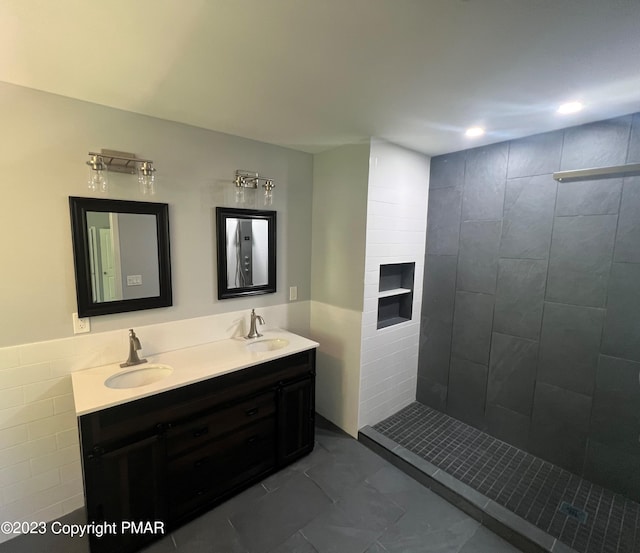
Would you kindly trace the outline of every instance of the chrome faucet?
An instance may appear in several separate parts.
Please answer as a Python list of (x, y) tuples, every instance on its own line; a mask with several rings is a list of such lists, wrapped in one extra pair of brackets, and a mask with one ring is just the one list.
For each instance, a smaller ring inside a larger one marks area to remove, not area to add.
[(263, 335), (258, 332), (256, 322), (262, 325), (266, 324), (263, 318), (255, 313), (255, 309), (252, 309), (251, 314), (251, 318), (250, 329), (248, 334), (245, 338), (251, 339), (260, 337)]
[(140, 359), (138, 355), (137, 351), (141, 350), (141, 346), (140, 341), (137, 337), (133, 329), (129, 329), (129, 354), (128, 358), (126, 362), (120, 364), (121, 367), (128, 367), (148, 362), (147, 359)]

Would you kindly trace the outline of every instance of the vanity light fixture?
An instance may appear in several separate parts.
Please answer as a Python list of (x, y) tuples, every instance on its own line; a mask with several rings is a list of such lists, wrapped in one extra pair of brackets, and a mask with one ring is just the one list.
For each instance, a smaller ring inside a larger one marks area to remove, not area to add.
[(275, 186), (272, 179), (263, 177), (256, 172), (241, 170), (236, 170), (235, 175), (234, 184), (236, 188), (236, 203), (244, 203), (245, 199), (245, 189), (257, 189), (261, 182), (264, 190), (264, 206), (271, 206), (273, 201), (273, 190)]
[(89, 167), (89, 172), (88, 187), (91, 191), (107, 193), (108, 189), (107, 171), (131, 174), (138, 174), (138, 181), (140, 185), (140, 190), (143, 195), (151, 195), (155, 194), (155, 170), (152, 160), (139, 158), (134, 154), (112, 150), (102, 149), (99, 153), (95, 152), (89, 152), (90, 159), (86, 162)]

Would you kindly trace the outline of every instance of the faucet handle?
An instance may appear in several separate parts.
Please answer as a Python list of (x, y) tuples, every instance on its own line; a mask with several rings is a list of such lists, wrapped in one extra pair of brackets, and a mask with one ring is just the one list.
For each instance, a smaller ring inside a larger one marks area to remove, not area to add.
[(264, 324), (264, 320), (261, 316), (256, 314), (254, 309), (252, 308), (250, 318), (250, 328), (249, 332), (245, 338), (251, 339), (256, 338), (262, 336), (257, 330), (257, 324)]
[(137, 337), (133, 329), (129, 329), (129, 354), (128, 358), (126, 362), (120, 364), (121, 367), (127, 367), (147, 362), (147, 359), (140, 359), (137, 353), (137, 351), (141, 350), (141, 345), (140, 341)]
[(141, 348), (141, 344), (139, 339), (136, 335), (134, 330), (133, 329), (129, 329), (129, 339), (131, 343), (132, 343), (135, 350), (140, 350)]

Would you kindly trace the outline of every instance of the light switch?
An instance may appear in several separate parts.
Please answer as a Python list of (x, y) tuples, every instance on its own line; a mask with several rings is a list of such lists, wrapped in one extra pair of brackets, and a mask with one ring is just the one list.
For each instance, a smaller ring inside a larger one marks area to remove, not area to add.
[(138, 286), (142, 285), (142, 275), (127, 275), (127, 286)]
[(289, 299), (290, 301), (294, 301), (297, 300), (297, 286), (291, 286), (289, 289)]

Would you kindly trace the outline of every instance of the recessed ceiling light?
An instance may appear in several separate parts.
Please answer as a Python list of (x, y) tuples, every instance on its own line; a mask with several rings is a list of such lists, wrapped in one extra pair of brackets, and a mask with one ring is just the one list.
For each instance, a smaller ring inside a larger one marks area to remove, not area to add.
[(575, 113), (581, 111), (584, 107), (584, 103), (577, 101), (571, 101), (573, 102), (568, 102), (561, 105), (557, 108), (557, 113), (562, 115)]
[(481, 127), (471, 127), (466, 130), (465, 135), (468, 137), (477, 137), (482, 136), (485, 132), (485, 130)]

